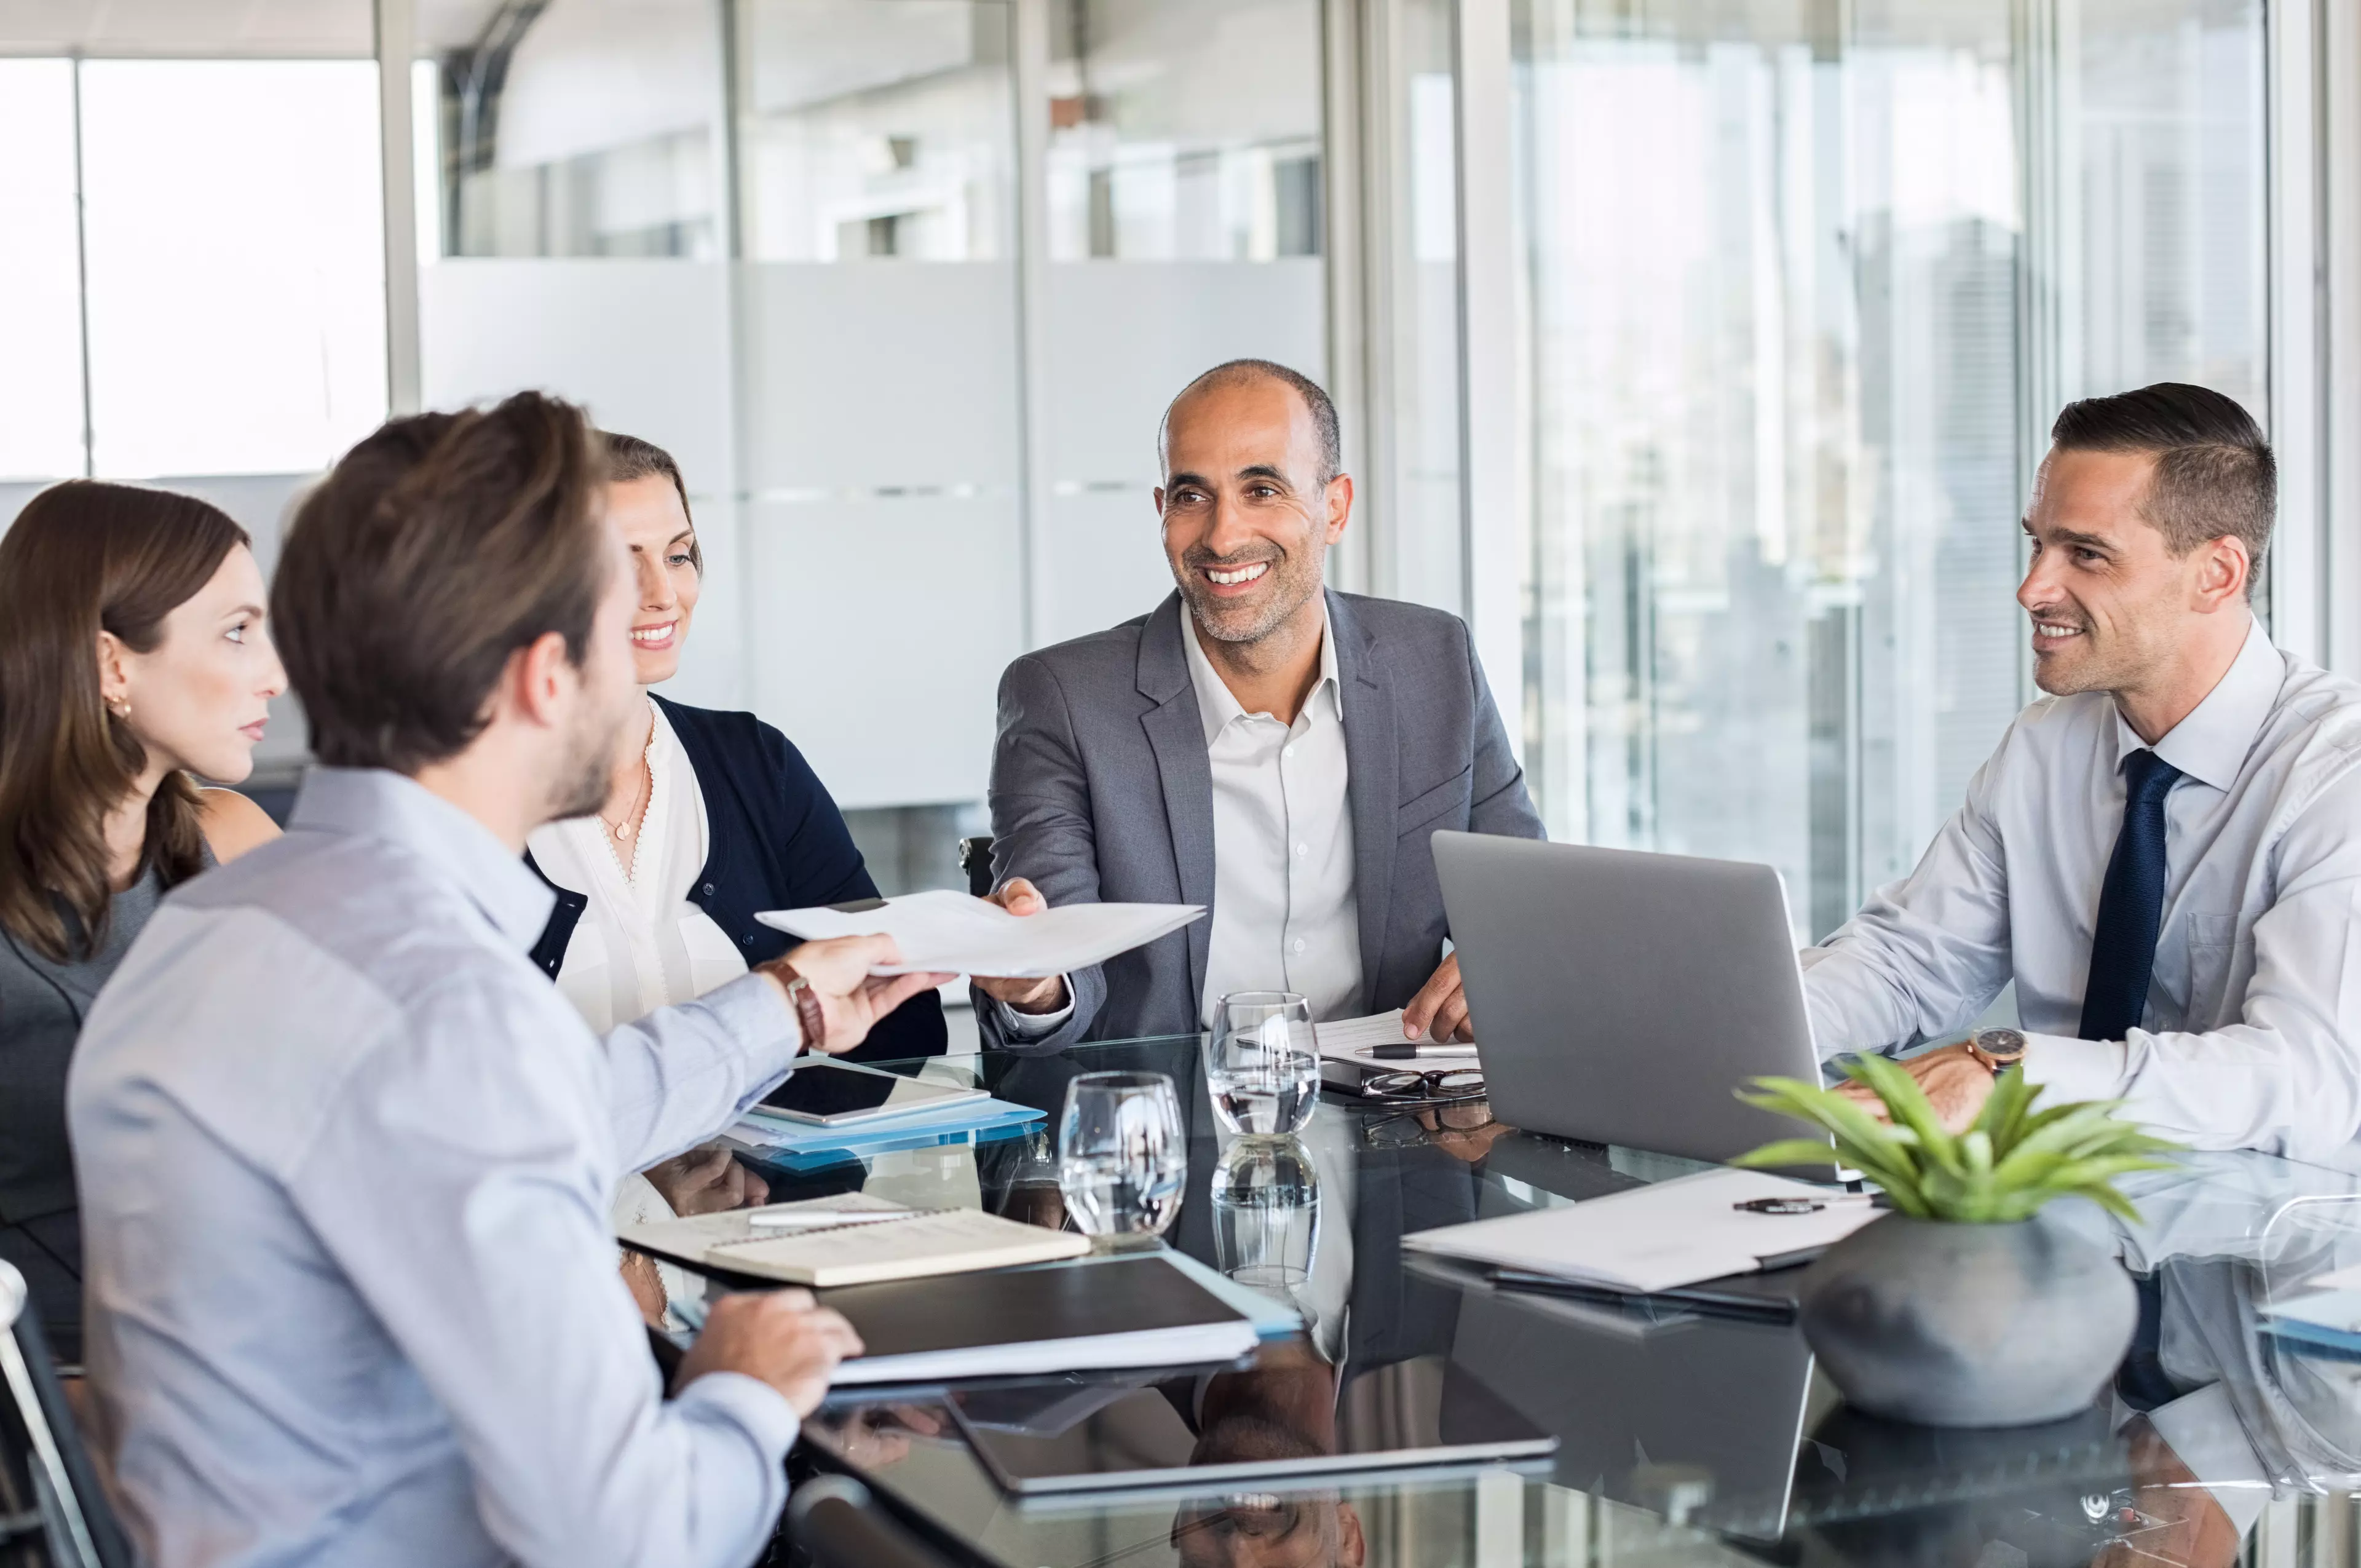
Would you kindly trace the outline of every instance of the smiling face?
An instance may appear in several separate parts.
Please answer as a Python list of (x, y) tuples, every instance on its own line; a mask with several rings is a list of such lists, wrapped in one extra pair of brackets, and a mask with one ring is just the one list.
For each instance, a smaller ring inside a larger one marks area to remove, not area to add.
[(2042, 466), (2024, 526), (2032, 542), (2032, 561), (2017, 597), (2034, 622), (2035, 680), (2041, 689), (2053, 695), (2136, 690), (2175, 663), (2197, 620), (2216, 602), (2243, 592), (2248, 565), (2243, 545), (2234, 537), (2214, 540), (2175, 556), (2161, 532), (2139, 514), (2157, 463), (2154, 454), (2053, 449)]
[(1268, 636), (1320, 595), (1325, 551), (1343, 535), (1352, 503), (1352, 482), (1343, 475), (1321, 483), (1321, 441), (1312, 412), (1293, 389), (1266, 376), (1207, 385), (1183, 397), (1169, 413), (1165, 446), (1166, 482), (1156, 491), (1169, 565), (1201, 629), (1213, 640), (1249, 644)]
[(678, 493), (668, 477), (655, 475), (609, 483), (606, 488), (607, 509), (630, 551), (630, 565), (636, 601), (631, 617), (630, 645), (638, 684), (643, 686), (658, 684), (675, 674), (701, 587), (695, 531)]
[(264, 624), (267, 589), (250, 550), (239, 544), (231, 549), (204, 587), (165, 617), (161, 639), (149, 652), (138, 653), (102, 632), (99, 651), (102, 696), (111, 707), (128, 707), (127, 725), (147, 751), (151, 769), (183, 769), (217, 783), (237, 784), (252, 773), (252, 751), (264, 737), (269, 700), (286, 688), (286, 676)]

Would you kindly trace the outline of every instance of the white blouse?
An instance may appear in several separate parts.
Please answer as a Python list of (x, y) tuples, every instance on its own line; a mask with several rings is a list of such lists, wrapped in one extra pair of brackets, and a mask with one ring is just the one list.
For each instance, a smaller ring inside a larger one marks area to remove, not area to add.
[(538, 828), (528, 839), (533, 856), (551, 883), (588, 898), (566, 951), (556, 983), (595, 1032), (603, 1034), (662, 1006), (689, 1001), (747, 971), (737, 946), (688, 896), (708, 856), (708, 825), (697, 776), (661, 710), (650, 702), (653, 720), (646, 756), (652, 786), (642, 822), (633, 839), (618, 840), (596, 815)]

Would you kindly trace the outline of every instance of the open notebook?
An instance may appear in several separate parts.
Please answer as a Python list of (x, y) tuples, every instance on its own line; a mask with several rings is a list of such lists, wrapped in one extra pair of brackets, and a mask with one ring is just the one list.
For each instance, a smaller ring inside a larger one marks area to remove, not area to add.
[(1090, 1250), (1090, 1240), (968, 1209), (912, 1210), (856, 1192), (814, 1200), (622, 1226), (617, 1235), (628, 1246), (691, 1266), (819, 1288), (997, 1268), (1082, 1255)]

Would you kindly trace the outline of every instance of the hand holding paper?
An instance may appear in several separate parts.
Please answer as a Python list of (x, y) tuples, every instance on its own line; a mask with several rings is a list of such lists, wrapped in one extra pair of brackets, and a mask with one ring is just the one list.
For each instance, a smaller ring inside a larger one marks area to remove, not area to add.
[(982, 900), (950, 891), (930, 891), (877, 902), (856, 909), (821, 907), (759, 914), (760, 921), (807, 940), (877, 933), (893, 938), (901, 953), (901, 963), (873, 966), (872, 973), (890, 974), (942, 971), (1000, 977), (1047, 978), (1086, 968), (1183, 927), (1204, 915), (1202, 905), (1083, 903), (1020, 917)]

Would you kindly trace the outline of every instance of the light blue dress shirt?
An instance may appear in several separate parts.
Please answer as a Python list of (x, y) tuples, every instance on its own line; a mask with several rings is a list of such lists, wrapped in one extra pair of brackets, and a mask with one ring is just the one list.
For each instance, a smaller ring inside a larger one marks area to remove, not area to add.
[(783, 1077), (800, 1036), (771, 982), (752, 975), (598, 1038), (526, 956), (554, 902), (546, 888), (483, 825), (405, 777), (375, 771), (314, 770), (283, 838), (175, 892), (144, 931), (87, 1021), (70, 1075), (69, 1105), (87, 1238), (88, 1351), (99, 1420), (137, 1542), (157, 1568), (306, 1563), (447, 1568), (494, 1563), (738, 1568), (759, 1552), (785, 1500), (783, 1460), (798, 1423), (780, 1394), (746, 1376), (709, 1374), (667, 1402), (617, 1261), (607, 1212), (618, 1179), (709, 1137)]

